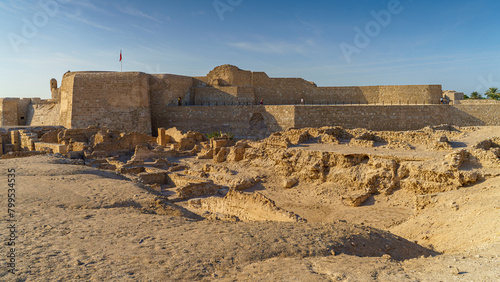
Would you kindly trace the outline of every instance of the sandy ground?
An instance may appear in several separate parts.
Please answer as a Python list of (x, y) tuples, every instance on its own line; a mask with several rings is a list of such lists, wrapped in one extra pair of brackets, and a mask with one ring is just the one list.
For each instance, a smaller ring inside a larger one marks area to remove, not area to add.
[[(281, 189), (281, 181), (265, 170), (233, 164), (231, 168), (244, 174), (264, 175), (268, 180), (251, 188), (247, 192), (258, 191), (276, 202), (277, 206), (300, 215), (308, 223), (262, 222), (229, 222), (206, 220), (193, 213), (185, 203), (173, 203), (161, 212), (153, 205), (157, 196), (148, 188), (115, 173), (80, 165), (63, 164), (66, 160), (51, 155), (0, 161), (0, 191), (2, 218), (0, 236), (3, 242), (0, 260), (0, 281), (167, 281), (171, 280), (274, 281), (500, 281), (500, 170), (492, 170), (485, 181), (453, 191), (431, 195), (429, 204), (423, 209), (415, 211), (414, 196), (400, 189), (389, 196), (375, 195), (359, 208), (343, 206), (330, 188), (331, 183), (317, 184), (300, 183), (292, 189)], [(399, 151), (377, 148), (363, 148), (344, 145), (305, 144), (301, 147), (311, 150), (325, 150), (343, 153), (362, 152), (376, 155), (395, 154), (405, 158), (442, 158), (445, 153), (425, 150)], [(15, 168), (15, 219), (17, 237), (15, 241), (16, 274), (9, 273), (8, 260), (10, 235), (7, 208), (8, 168)], [(487, 137), (500, 136), (500, 128), (484, 127), (453, 141), (465, 148)], [(193, 159), (183, 159), (183, 163), (200, 163)]]

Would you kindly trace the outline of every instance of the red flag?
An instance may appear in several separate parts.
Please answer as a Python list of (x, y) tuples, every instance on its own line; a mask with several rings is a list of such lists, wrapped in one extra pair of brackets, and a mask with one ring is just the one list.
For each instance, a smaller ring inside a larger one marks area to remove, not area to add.
[(122, 59), (122, 50), (120, 50), (120, 58), (119, 60), (121, 63)]

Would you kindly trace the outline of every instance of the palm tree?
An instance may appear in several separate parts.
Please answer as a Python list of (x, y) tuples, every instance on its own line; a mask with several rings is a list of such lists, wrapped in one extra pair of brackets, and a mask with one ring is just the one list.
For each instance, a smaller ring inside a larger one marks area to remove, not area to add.
[(483, 97), (476, 91), (472, 92), (470, 95), (470, 99), (480, 99)]
[(500, 91), (499, 93), (498, 88), (492, 87), (490, 88), (489, 88), (485, 94), (488, 98), (493, 99), (500, 100)]

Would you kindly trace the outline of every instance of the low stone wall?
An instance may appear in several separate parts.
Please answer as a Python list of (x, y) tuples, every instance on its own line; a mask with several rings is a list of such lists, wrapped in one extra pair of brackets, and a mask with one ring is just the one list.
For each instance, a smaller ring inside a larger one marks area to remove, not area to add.
[(500, 104), (486, 105), (384, 105), (307, 106), (231, 106), (201, 107), (197, 106), (183, 107), (167, 107), (162, 114), (162, 127), (167, 128), (174, 126), (183, 131), (191, 130), (206, 133), (214, 131), (230, 132), (239, 137), (247, 137), (263, 135), (292, 128), (332, 126), (341, 126), (347, 128), (366, 128), (372, 130), (389, 130), (394, 131), (419, 129), (431, 125), (449, 124), (459, 126), (480, 126), (489, 125), (500, 126)]
[[(190, 130), (204, 133), (208, 133), (216, 131), (228, 132), (236, 135), (236, 137), (249, 137), (269, 134), (275, 132), (288, 129), (294, 126), (294, 106), (257, 106), (252, 105), (248, 106), (195, 106), (165, 107), (159, 119), (158, 127), (169, 128), (174, 126), (185, 132)], [(153, 128), (153, 132), (157, 132), (157, 128)]]
[(500, 101), (496, 100), (488, 99), (467, 99), (469, 100), (465, 100), (455, 101), (456, 104), (465, 105), (477, 105), (494, 104), (500, 104)]
[(500, 103), (492, 103), (490, 104), (481, 104), (459, 105), (452, 106), (457, 110), (453, 112), (456, 114), (450, 117), (451, 121), (456, 125), (462, 126), (475, 125), (500, 126)]
[(387, 106), (362, 105), (360, 106), (297, 106), (295, 110), (295, 127), (299, 128), (306, 127), (337, 126), (341, 126), (347, 128), (366, 128), (372, 130), (389, 130), (393, 131), (406, 130), (416, 130), (431, 125), (447, 124), (461, 126), (500, 125), (500, 118), (497, 113), (500, 113), (500, 105), (459, 105), (455, 106), (447, 105), (401, 105)]
[(53, 152), (54, 153), (66, 154), (67, 152), (67, 146), (63, 144), (45, 143), (39, 142), (35, 142), (37, 143), (34, 143), (36, 152), (37, 151), (44, 151), (48, 150)]

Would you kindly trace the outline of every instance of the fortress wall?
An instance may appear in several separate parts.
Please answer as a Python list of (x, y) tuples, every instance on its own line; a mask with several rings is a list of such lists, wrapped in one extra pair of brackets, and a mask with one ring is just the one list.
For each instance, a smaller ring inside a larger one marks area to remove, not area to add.
[(407, 130), (416, 130), (431, 125), (449, 124), (459, 126), (476, 126), (489, 125), (500, 126), (500, 104), (498, 105), (462, 105), (458, 106), (444, 105), (383, 105), (309, 106), (228, 106), (200, 107), (195, 106), (185, 107), (169, 107), (164, 111), (162, 120), (164, 121), (161, 127), (168, 128), (174, 126), (184, 131), (192, 130), (207, 133), (215, 131), (233, 132), (237, 137), (248, 137), (261, 135), (294, 128), (332, 126), (341, 126), (347, 128), (366, 128), (372, 130), (390, 130), (394, 131)]
[(151, 106), (153, 107), (176, 106), (178, 103), (178, 99), (180, 96), (183, 103), (187, 102), (191, 102), (192, 97), (191, 96), (190, 90), (194, 83), (194, 78), (185, 76), (166, 74), (159, 74), (157, 75), (150, 75), (149, 81), (150, 93), (150, 98)]
[(500, 103), (493, 103), (489, 104), (480, 104), (460, 105), (450, 106), (455, 109), (455, 115), (451, 116), (452, 121), (456, 124), (461, 126), (478, 125), (496, 126), (500, 126)]
[(221, 84), (227, 86), (231, 85), (238, 86), (252, 86), (252, 72), (250, 71), (241, 70), (237, 67), (228, 65), (224, 65), (224, 66), (216, 68), (209, 72), (207, 76), (207, 82), (210, 82), (214, 80), (219, 79)]
[(18, 124), (18, 103), (20, 99), (18, 98), (3, 98), (1, 99), (0, 100), (0, 122), (1, 126), (17, 126)]
[[(189, 102), (193, 98), (190, 92), (194, 79), (190, 77), (174, 75), (151, 75), (149, 79), (150, 89), (151, 121), (152, 128), (158, 128), (163, 123), (162, 119), (163, 113), (166, 109), (170, 109), (178, 104), (178, 97), (181, 97), (182, 103)], [(157, 130), (153, 129), (153, 133), (156, 134)]]
[(452, 112), (449, 106), (441, 105), (437, 105), (381, 106), (370, 105), (354, 106), (297, 106), (295, 111), (296, 127), (300, 128), (305, 127), (340, 126), (347, 128), (364, 128), (372, 130), (413, 130), (422, 128), (431, 125), (436, 125), (450, 123), (450, 116)]
[(19, 125), (23, 126), (28, 124), (27, 121), (29, 108), (31, 104), (33, 99), (28, 98), (18, 99), (17, 113), (18, 117), (18, 125)]
[(206, 133), (217, 131), (229, 132), (234, 134), (238, 137), (250, 137), (288, 129), (294, 126), (294, 106), (253, 106), (204, 106), (170, 107), (164, 110), (161, 119), (163, 122), (158, 127), (170, 128), (174, 126), (181, 130), (186, 131), (191, 130)]
[(312, 83), (300, 78), (269, 78), (263, 75), (254, 75), (253, 80), (253, 85), (255, 88), (255, 99), (258, 104), (263, 97), (264, 101), (264, 104), (276, 105), (299, 104), (302, 97), (305, 98), (315, 94), (316, 88), (313, 83)]
[(302, 97), (307, 104), (325, 104), (344, 103), (348, 104), (353, 103), (369, 104), (382, 103), (390, 104), (391, 102), (395, 104), (404, 103), (439, 104), (439, 101), (442, 96), (442, 90), (440, 85), (394, 85), (384, 86), (318, 87), (313, 83), (300, 78), (270, 78), (264, 73), (253, 73), (252, 85), (255, 87), (255, 98), (257, 102), (264, 98), (264, 104), (299, 104)]
[(60, 107), (60, 103), (55, 100), (32, 100), (32, 101), (27, 108), (26, 122), (25, 125), (34, 126), (46, 126), (51, 125), (53, 126), (58, 125), (59, 121)]
[(476, 105), (493, 104), (500, 104), (500, 101), (496, 100), (486, 99), (469, 99), (467, 100), (463, 100), (455, 101), (456, 104), (463, 105)]
[(297, 106), (295, 110), (295, 126), (299, 128), (304, 127), (339, 126), (347, 128), (366, 128), (372, 130), (413, 130), (422, 128), (431, 125), (449, 124), (459, 126), (500, 125), (500, 118), (497, 116), (500, 111), (500, 105), (469, 105), (465, 106), (435, 105), (401, 105), (387, 106), (363, 105), (361, 106)]
[(315, 104), (341, 104), (343, 103), (348, 104), (352, 103), (357, 104), (359, 103), (364, 104), (372, 103), (371, 104), (378, 102), (379, 87), (375, 86), (369, 86), (365, 87), (320, 87), (316, 88), (313, 94), (309, 97), (305, 97), (305, 103), (308, 104), (310, 103)]
[[(111, 129), (126, 131), (136, 131), (151, 134), (151, 119), (149, 97), (149, 75), (138, 72), (116, 73), (97, 72), (99, 73), (78, 73), (74, 75), (73, 88), (73, 92), (67, 94), (73, 94), (66, 98), (72, 99), (71, 112), (71, 128), (85, 128), (91, 125), (104, 125)], [(63, 112), (63, 104), (60, 111)]]
[(73, 93), (74, 81), (75, 73), (66, 73), (63, 77), (60, 88), (60, 111), (59, 120), (58, 124), (67, 128), (71, 128), (72, 124), (71, 120), (73, 105)]
[(441, 85), (415, 85), (393, 86), (372, 86), (350, 87), (316, 87), (311, 83), (301, 79), (270, 79), (264, 83), (256, 86), (256, 100), (259, 101), (261, 97), (269, 104), (299, 104), (302, 97), (305, 99), (306, 104), (339, 104), (343, 103), (348, 104), (352, 103), (371, 104), (381, 103), (390, 104), (408, 103), (431, 104), (439, 104), (439, 100), (442, 96)]
[(214, 87), (196, 87), (191, 89), (191, 93), (194, 97), (194, 105), (221, 105), (227, 104), (229, 105), (241, 103), (244, 104), (255, 104), (255, 95), (253, 87), (242, 87), (230, 86), (226, 87), (216, 86)]
[(414, 103), (425, 104), (439, 104), (440, 99), (443, 95), (443, 93), (441, 85), (399, 85), (395, 86), (379, 86), (379, 103), (382, 102), (389, 105), (392, 101), (393, 104), (399, 104), (400, 100), (402, 104), (410, 102), (410, 104)]

